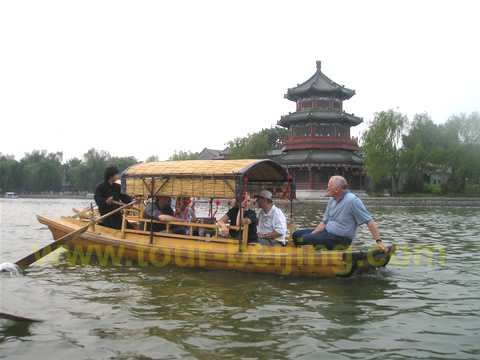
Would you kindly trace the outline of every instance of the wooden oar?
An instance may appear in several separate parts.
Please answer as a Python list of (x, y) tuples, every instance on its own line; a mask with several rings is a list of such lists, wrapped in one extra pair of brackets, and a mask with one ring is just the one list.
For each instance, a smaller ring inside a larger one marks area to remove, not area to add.
[[(114, 200), (112, 202), (113, 204), (121, 206), (125, 204)], [(140, 211), (140, 209), (134, 207), (130, 210)]]
[(116, 213), (137, 203), (137, 200), (132, 201), (132, 202), (114, 210), (106, 214), (95, 220), (95, 219), (91, 221), (86, 225), (64, 236), (50, 244), (40, 249), (18, 261), (14, 264), (21, 268), (28, 266), (43, 257), (54, 251), (59, 247), (72, 240), (76, 238), (86, 231), (92, 225)]
[(0, 312), (0, 318), (11, 320), (18, 322), (41, 322), (44, 320), (41, 320), (29, 318), (19, 316)]
[[(80, 217), (86, 213), (92, 210), (92, 208), (87, 208), (83, 210), (82, 211), (71, 216), (71, 218), (75, 218)], [(122, 205), (124, 204), (122, 203), (117, 203)]]

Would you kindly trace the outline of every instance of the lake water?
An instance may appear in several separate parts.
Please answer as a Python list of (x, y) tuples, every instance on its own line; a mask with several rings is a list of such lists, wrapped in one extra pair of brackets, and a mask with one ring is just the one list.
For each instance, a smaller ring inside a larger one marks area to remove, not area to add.
[[(0, 358), (17, 359), (196, 359), (228, 358), (261, 359), (480, 359), (480, 208), (377, 208), (369, 207), (386, 243), (395, 243), (400, 249), (388, 266), (375, 272), (346, 279), (311, 279), (215, 270), (165, 267), (70, 265), (62, 254), (57, 266), (32, 264), (20, 277), (1, 272), (1, 312), (45, 320), (41, 323), (25, 324), (0, 319)], [(43, 246), (53, 241), (50, 231), (36, 221), (35, 214), (56, 216), (73, 214), (71, 208), (89, 205), (88, 200), (2, 199), (0, 203), (1, 235), (0, 262), (14, 262), (33, 251), (32, 245)], [(293, 209), (298, 228), (318, 223), (324, 211), (324, 205), (302, 204)], [(354, 245), (368, 245), (374, 242), (365, 226), (361, 226)], [(198, 204), (197, 212), (206, 212), (206, 204)], [(221, 205), (218, 214), (223, 214), (227, 207)]]

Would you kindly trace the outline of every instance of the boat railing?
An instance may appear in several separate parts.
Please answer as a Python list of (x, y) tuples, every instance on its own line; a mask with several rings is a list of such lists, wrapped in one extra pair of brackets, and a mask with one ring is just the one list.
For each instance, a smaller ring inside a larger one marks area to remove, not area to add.
[[(221, 227), (216, 224), (211, 224), (199, 222), (171, 221), (162, 221), (145, 218), (140, 218), (137, 216), (128, 216), (123, 216), (121, 233), (121, 237), (124, 238), (126, 233), (130, 233), (148, 235), (152, 232), (149, 229), (145, 230), (143, 224), (165, 224), (166, 228), (164, 232), (153, 232), (153, 236), (158, 236), (181, 239), (222, 243), (240, 245), (238, 239), (228, 238), (221, 236), (220, 233)], [(248, 238), (248, 223), (242, 226), (244, 227), (230, 225), (226, 228), (234, 230), (243, 230), (243, 235), (241, 245), (241, 249), (246, 249)], [(170, 233), (170, 231), (173, 226), (182, 226), (186, 228), (188, 232), (188, 235)], [(128, 229), (126, 225), (127, 221), (134, 221), (139, 223), (139, 229)], [(203, 228), (204, 232), (203, 236), (200, 236), (200, 228)]]

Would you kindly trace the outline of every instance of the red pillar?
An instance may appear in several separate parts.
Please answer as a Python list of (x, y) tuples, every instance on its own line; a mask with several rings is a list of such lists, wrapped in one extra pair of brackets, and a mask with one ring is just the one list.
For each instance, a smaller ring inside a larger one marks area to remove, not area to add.
[(310, 166), (309, 171), (309, 189), (313, 190), (311, 189), (313, 189), (313, 182), (312, 169)]

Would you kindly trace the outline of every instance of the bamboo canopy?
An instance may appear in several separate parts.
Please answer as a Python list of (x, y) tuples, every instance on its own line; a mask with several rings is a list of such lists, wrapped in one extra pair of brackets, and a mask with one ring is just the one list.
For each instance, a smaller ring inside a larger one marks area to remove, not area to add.
[(122, 188), (123, 192), (133, 195), (149, 195), (218, 198), (240, 199), (244, 188), (253, 195), (264, 189), (270, 190), (275, 198), (294, 198), (294, 187), (291, 183), (291, 178), (288, 173), (280, 164), (268, 159), (244, 159), (242, 160), (197, 160), (153, 162), (143, 163), (132, 166), (124, 171), (121, 175)]

